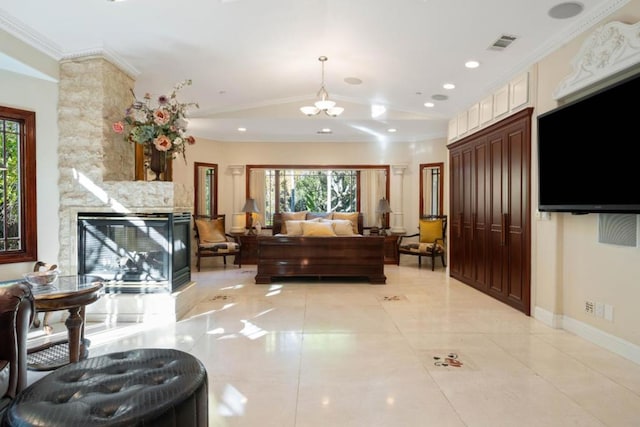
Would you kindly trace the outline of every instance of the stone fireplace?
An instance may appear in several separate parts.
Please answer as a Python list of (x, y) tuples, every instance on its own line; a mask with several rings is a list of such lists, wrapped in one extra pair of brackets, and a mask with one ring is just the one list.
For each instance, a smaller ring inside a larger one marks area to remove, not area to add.
[[(133, 73), (126, 71), (102, 57), (92, 56), (61, 61), (60, 69), (58, 120), (59, 136), (58, 160), (60, 201), (59, 220), (60, 237), (59, 260), (46, 260), (57, 263), (65, 275), (88, 271), (79, 265), (79, 240), (78, 231), (79, 217), (86, 214), (122, 216), (130, 215), (189, 214), (193, 209), (193, 187), (171, 182), (134, 181), (135, 146), (125, 141), (111, 129), (112, 123), (121, 119), (125, 110), (131, 104), (131, 90), (134, 86)], [(167, 278), (165, 293), (146, 293), (140, 295), (124, 292), (109, 293), (87, 308), (87, 318), (127, 321), (140, 321), (151, 317), (178, 318), (191, 307), (190, 296), (195, 294), (195, 283), (182, 277)], [(176, 284), (168, 283), (176, 279)]]

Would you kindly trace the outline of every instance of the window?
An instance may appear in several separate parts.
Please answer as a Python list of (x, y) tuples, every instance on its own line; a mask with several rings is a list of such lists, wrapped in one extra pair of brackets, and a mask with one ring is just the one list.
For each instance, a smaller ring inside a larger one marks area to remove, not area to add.
[(388, 166), (291, 166), (247, 165), (247, 196), (255, 199), (260, 210), (259, 221), (268, 227), (272, 225), (273, 214), (279, 212), (303, 211), (320, 212), (363, 212), (365, 216), (365, 225), (375, 225), (378, 216), (375, 211), (379, 199), (383, 197), (388, 198)]
[(37, 225), (36, 196), (36, 166), (35, 113), (6, 107), (0, 107), (0, 161), (2, 168), (0, 172), (0, 264), (34, 261), (37, 259)]

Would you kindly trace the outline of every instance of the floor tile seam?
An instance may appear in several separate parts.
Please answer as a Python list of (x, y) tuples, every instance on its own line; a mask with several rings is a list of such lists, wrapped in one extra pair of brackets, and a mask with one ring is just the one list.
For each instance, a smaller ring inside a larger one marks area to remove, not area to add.
[[(487, 337), (506, 352), (519, 361), (536, 375), (542, 379), (548, 384), (588, 413), (592, 416), (605, 424), (607, 424), (590, 411), (582, 406), (583, 405), (562, 389), (560, 385), (556, 384), (552, 379), (546, 376), (536, 368), (528, 364), (520, 357), (502, 346), (490, 337)], [(575, 363), (579, 365), (584, 369), (605, 379), (629, 392), (634, 395), (640, 397), (638, 393), (621, 384), (603, 373), (582, 362), (577, 358), (546, 341), (540, 340), (543, 342), (569, 358)]]

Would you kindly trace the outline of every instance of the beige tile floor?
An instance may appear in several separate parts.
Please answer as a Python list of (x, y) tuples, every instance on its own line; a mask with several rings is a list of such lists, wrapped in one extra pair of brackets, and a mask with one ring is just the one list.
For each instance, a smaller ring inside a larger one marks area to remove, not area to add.
[(191, 277), (197, 282), (201, 301), (179, 323), (123, 326), (110, 331), (88, 328), (88, 335), (92, 340), (91, 355), (142, 347), (176, 348), (194, 354), (204, 362), (209, 376), (210, 427), (304, 427), (545, 426), (640, 426), (640, 366), (568, 332), (553, 329), (447, 276), (443, 269), (417, 268), (417, 263), (408, 261), (401, 266), (386, 266), (387, 285), (332, 281), (288, 281), (265, 285), (254, 285), (255, 266), (229, 267), (214, 264)]

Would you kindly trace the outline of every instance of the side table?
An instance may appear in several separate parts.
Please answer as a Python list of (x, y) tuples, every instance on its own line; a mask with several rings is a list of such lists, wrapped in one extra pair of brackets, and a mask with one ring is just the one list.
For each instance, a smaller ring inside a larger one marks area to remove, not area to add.
[[(48, 343), (28, 350), (28, 368), (34, 370), (49, 370), (56, 369), (69, 363), (74, 363), (88, 356), (87, 343), (84, 338), (85, 312), (85, 306), (98, 300), (103, 284), (103, 279), (97, 276), (83, 275), (75, 276), (60, 276), (56, 282), (51, 285), (37, 286), (32, 287), (36, 310), (40, 312), (46, 312), (62, 310), (69, 310), (69, 315), (65, 322), (68, 334), (68, 340)], [(66, 347), (68, 352), (62, 351), (62, 347)]]
[[(237, 238), (240, 243), (241, 247), (241, 254), (240, 256), (242, 264), (243, 265), (257, 264), (257, 235), (253, 234), (235, 233), (229, 233), (233, 236)], [(238, 258), (233, 262), (238, 265)]]

